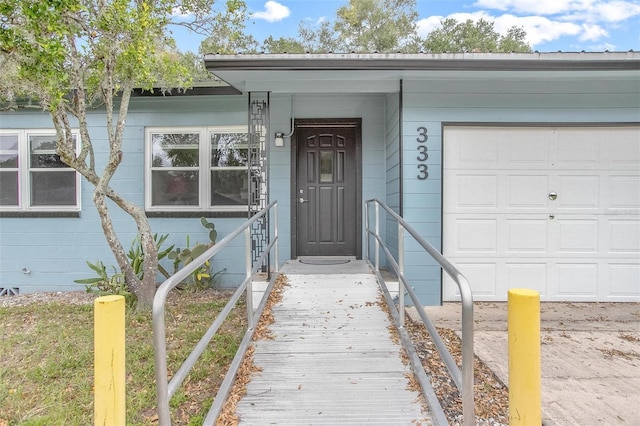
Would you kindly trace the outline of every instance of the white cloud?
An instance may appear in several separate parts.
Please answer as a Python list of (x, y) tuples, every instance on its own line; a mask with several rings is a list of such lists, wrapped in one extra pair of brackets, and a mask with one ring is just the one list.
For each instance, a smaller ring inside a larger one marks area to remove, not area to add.
[[(535, 12), (538, 5), (549, 13), (533, 14), (518, 17), (515, 13), (505, 13), (494, 15), (485, 10), (480, 10), (470, 13), (454, 13), (447, 16), (433, 16), (422, 19), (418, 22), (418, 34), (422, 37), (426, 37), (428, 33), (439, 27), (442, 20), (452, 18), (460, 22), (471, 20), (476, 22), (480, 19), (492, 21), (497, 32), (504, 34), (510, 28), (514, 26), (521, 27), (525, 30), (527, 42), (533, 47), (542, 43), (554, 41), (566, 36), (575, 37), (582, 42), (597, 42), (611, 36), (607, 28), (613, 24), (640, 15), (640, 4), (623, 1), (606, 2), (591, 0), (540, 0), (535, 2), (528, 0), (479, 0), (476, 5), (500, 10), (511, 9), (529, 13)], [(607, 46), (607, 50), (613, 50), (612, 45), (603, 42), (598, 45)], [(593, 8), (589, 10), (584, 9), (589, 6)], [(551, 4), (556, 6), (547, 8)]]
[(540, 16), (531, 16), (519, 17), (512, 15), (505, 14), (494, 18), (496, 32), (497, 31), (502, 34), (513, 26), (521, 27), (525, 30), (527, 42), (533, 47), (539, 44), (555, 40), (565, 36), (579, 36), (584, 30), (583, 26), (573, 23), (559, 21)]
[(594, 3), (598, 3), (598, 0), (479, 0), (473, 5), (480, 8), (485, 8), (503, 11), (509, 11), (519, 14), (552, 15), (570, 13), (576, 11), (587, 10), (593, 7)]
[(417, 22), (417, 32), (419, 36), (423, 38), (427, 36), (433, 30), (440, 27), (441, 21), (446, 18), (443, 16), (430, 16), (430, 17), (422, 19)]
[(261, 12), (256, 12), (252, 14), (252, 17), (256, 19), (261, 19), (271, 23), (280, 21), (288, 17), (291, 13), (289, 8), (275, 1), (270, 0), (266, 2), (264, 6), (265, 10)]
[(580, 35), (579, 40), (584, 41), (597, 41), (604, 37), (608, 37), (609, 33), (604, 29), (598, 25), (584, 24), (582, 26), (583, 30)]
[(640, 16), (640, 4), (626, 1), (612, 1), (610, 2), (600, 2), (594, 5), (593, 7), (586, 10), (578, 11), (567, 16), (567, 20), (580, 20), (588, 22), (594, 22), (617, 23), (622, 22), (636, 16)]
[(607, 0), (479, 0), (474, 3), (475, 7), (522, 15), (554, 16), (557, 20), (568, 21), (607, 22), (611, 23), (624, 21), (640, 14), (640, 1), (616, 0), (611, 1)]
[(418, 31), (420, 36), (424, 37), (431, 31), (440, 27), (440, 22), (447, 18), (453, 18), (460, 22), (471, 20), (475, 22), (481, 19), (494, 22), (494, 27), (497, 32), (501, 34), (506, 33), (509, 28), (515, 26), (524, 28), (527, 35), (527, 42), (533, 47), (541, 43), (552, 41), (564, 36), (579, 36), (581, 39), (593, 41), (597, 40), (599, 37), (608, 35), (606, 31), (596, 25), (581, 25), (570, 22), (565, 22), (554, 20), (541, 16), (527, 16), (521, 17), (510, 14), (505, 14), (498, 16), (493, 16), (483, 11), (479, 11), (471, 13), (456, 13), (446, 16), (434, 16), (418, 21)]

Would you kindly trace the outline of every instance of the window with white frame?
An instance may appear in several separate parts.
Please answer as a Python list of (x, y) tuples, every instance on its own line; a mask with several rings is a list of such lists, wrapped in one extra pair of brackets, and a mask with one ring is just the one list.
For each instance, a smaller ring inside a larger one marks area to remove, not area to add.
[[(57, 138), (54, 130), (1, 130), (0, 135), (0, 211), (78, 211), (80, 207), (80, 178), (78, 173), (63, 163), (55, 152)], [(77, 144), (79, 140), (78, 133), (74, 132), (73, 137)]]
[(229, 127), (165, 128), (147, 128), (146, 133), (146, 208), (150, 211), (247, 211), (248, 187), (248, 138), (246, 126)]

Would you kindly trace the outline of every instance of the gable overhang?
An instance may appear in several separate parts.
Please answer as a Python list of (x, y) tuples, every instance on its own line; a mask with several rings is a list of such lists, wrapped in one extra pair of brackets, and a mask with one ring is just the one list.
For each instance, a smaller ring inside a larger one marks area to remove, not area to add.
[(204, 62), (208, 70), (241, 92), (268, 91), (275, 93), (391, 93), (399, 91), (399, 80), (484, 79), (595, 79), (608, 78), (638, 80), (640, 76), (640, 52), (578, 53), (537, 53), (515, 54), (478, 53), (440, 54), (295, 54), (205, 55)]

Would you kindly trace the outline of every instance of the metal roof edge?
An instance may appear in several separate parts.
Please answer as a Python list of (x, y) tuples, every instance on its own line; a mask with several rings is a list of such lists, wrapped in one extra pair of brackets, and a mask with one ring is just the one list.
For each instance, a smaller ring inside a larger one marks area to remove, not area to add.
[(224, 95), (238, 95), (243, 93), (229, 85), (212, 87), (208, 86), (193, 86), (188, 88), (182, 89), (173, 88), (168, 90), (164, 90), (157, 88), (153, 90), (135, 89), (133, 91), (132, 96), (137, 97), (167, 97), (174, 96), (172, 97), (187, 96), (200, 96), (215, 95), (219, 96)]
[(205, 67), (210, 71), (233, 70), (277, 70), (281, 71), (332, 70), (340, 71), (357, 70), (438, 70), (531, 71), (564, 70), (568, 71), (589, 70), (640, 70), (640, 52), (582, 52), (568, 53), (560, 52), (538, 53), (453, 53), (433, 54), (429, 53), (411, 54), (337, 54), (333, 53), (323, 54), (239, 54), (231, 55), (209, 54), (204, 56)]

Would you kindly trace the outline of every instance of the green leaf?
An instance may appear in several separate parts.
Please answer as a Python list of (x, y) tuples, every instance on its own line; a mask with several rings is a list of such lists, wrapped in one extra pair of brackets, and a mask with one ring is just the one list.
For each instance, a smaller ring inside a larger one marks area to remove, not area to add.
[(206, 245), (202, 244), (196, 244), (191, 251), (192, 258), (194, 259), (198, 257), (204, 253), (208, 248)]
[(88, 279), (84, 279), (74, 280), (75, 283), (82, 284), (95, 284), (104, 281), (102, 278), (86, 278)]
[(106, 272), (106, 268), (102, 263), (101, 261), (97, 261), (96, 264), (92, 264), (91, 262), (87, 261), (86, 262), (90, 269), (91, 269), (99, 274), (103, 274)]

